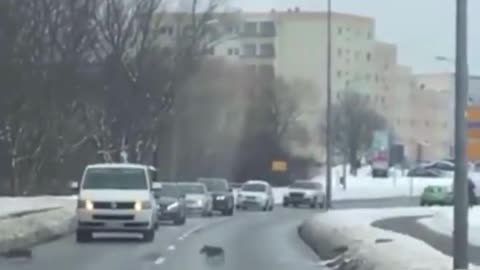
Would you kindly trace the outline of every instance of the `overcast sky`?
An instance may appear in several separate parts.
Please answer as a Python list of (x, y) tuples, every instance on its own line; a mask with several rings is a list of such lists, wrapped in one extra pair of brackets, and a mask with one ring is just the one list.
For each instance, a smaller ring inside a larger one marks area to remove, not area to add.
[[(455, 58), (454, 40), (455, 36), (455, 0), (332, 0), (334, 11), (358, 14), (372, 17), (376, 19), (376, 35), (378, 40), (394, 43), (398, 45), (400, 63), (412, 66), (416, 72), (452, 71), (452, 64), (435, 61), (434, 56), (439, 55)], [(273, 7), (277, 10), (284, 10), (297, 6), (304, 10), (325, 10), (327, 0), (230, 0), (230, 4), (241, 8), (246, 11), (270, 11)], [(474, 11), (480, 11), (480, 0), (469, 0), (469, 63), (471, 73), (480, 74), (480, 16), (474, 17)]]

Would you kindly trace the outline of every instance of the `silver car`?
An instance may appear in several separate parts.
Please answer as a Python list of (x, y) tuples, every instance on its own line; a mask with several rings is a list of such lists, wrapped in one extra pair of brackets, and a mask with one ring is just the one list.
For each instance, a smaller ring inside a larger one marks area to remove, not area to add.
[(181, 193), (185, 196), (186, 207), (188, 214), (199, 214), (203, 216), (212, 216), (213, 212), (212, 205), (212, 196), (207, 190), (206, 186), (202, 183), (196, 182), (182, 182), (177, 185)]
[(264, 211), (272, 211), (274, 207), (274, 199), (272, 189), (269, 183), (265, 181), (261, 180), (249, 180), (243, 184), (241, 189), (238, 193), (237, 200), (237, 209), (247, 209), (252, 208), (261, 209)]
[(293, 184), (289, 186), (288, 191), (284, 196), (283, 201), (283, 206), (286, 207), (290, 205), (296, 206), (301, 205), (308, 205), (312, 208), (323, 207), (325, 203), (325, 194), (321, 183), (304, 180), (296, 180)]

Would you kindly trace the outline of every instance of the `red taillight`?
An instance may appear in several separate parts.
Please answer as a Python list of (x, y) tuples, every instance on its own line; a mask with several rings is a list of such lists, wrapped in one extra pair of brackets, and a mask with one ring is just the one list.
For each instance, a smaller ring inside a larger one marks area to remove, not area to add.
[(375, 156), (375, 160), (383, 160), (381, 161), (387, 160), (387, 156), (385, 152), (381, 151), (377, 152)]

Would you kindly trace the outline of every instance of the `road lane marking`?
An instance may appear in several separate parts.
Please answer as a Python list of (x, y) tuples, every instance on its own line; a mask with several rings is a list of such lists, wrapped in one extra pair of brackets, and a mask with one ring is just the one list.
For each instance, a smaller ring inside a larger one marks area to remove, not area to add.
[(161, 264), (165, 262), (165, 258), (161, 256), (159, 257), (155, 260), (154, 264), (158, 265)]
[(183, 240), (193, 233), (199, 230), (204, 226), (205, 226), (204, 224), (200, 224), (196, 226), (186, 232), (179, 237), (178, 240), (182, 241)]
[(170, 247), (169, 245), (167, 249), (171, 251), (175, 250), (176, 249), (175, 245), (170, 245)]
[(179, 237), (178, 238), (179, 241), (183, 241), (184, 240), (192, 234), (199, 231), (211, 226), (216, 225), (218, 224), (226, 221), (230, 219), (227, 218), (222, 218), (224, 219), (220, 219), (210, 222), (208, 222), (204, 224), (200, 224), (196, 226), (190, 230), (186, 232)]

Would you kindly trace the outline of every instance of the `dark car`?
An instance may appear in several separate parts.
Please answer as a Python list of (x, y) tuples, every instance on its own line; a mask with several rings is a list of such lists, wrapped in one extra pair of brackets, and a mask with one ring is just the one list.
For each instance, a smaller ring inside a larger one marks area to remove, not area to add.
[(186, 210), (185, 197), (184, 197), (175, 183), (161, 183), (161, 187), (154, 190), (158, 206), (158, 211), (157, 216), (159, 221), (172, 221), (176, 225), (180, 225), (185, 224), (186, 220)]
[(441, 160), (443, 161), (438, 161), (423, 165), (424, 168), (429, 169), (433, 169), (437, 170), (453, 172), (455, 169), (455, 164), (449, 161), (447, 161)]
[(198, 181), (202, 183), (206, 186), (208, 191), (212, 196), (212, 203), (213, 203), (212, 207), (214, 211), (218, 211), (225, 215), (231, 216), (234, 212), (234, 197), (232, 189), (231, 189), (227, 180), (222, 178), (199, 178)]
[(412, 177), (429, 177), (433, 178), (442, 177), (443, 175), (441, 171), (434, 169), (427, 168), (423, 167), (418, 167), (411, 169), (407, 174), (407, 176)]

